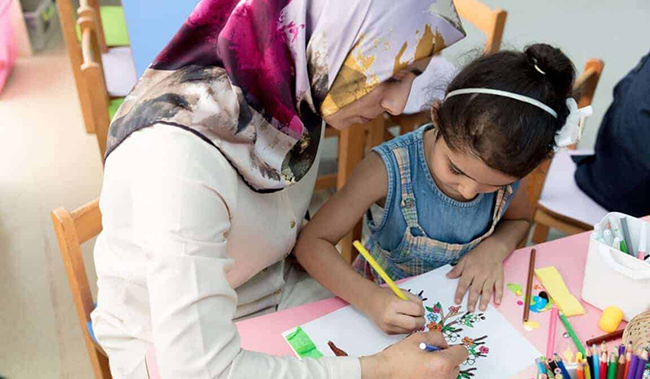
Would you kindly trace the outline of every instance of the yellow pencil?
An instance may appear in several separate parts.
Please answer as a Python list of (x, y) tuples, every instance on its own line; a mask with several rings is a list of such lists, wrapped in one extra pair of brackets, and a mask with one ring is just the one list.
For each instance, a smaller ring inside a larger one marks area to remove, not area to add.
[(395, 283), (391, 279), (359, 241), (354, 241), (353, 245), (360, 253), (372, 267), (381, 277), (388, 285), (391, 289), (397, 296), (403, 300), (407, 301), (409, 300)]

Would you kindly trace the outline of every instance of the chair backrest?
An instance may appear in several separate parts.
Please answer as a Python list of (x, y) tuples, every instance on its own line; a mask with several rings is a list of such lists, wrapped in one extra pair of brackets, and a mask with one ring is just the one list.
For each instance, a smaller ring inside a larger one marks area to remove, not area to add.
[[(582, 73), (575, 81), (573, 91), (573, 96), (578, 103), (579, 107), (583, 107), (591, 105), (598, 84), (604, 67), (604, 61), (597, 59), (588, 60)], [(532, 209), (536, 209), (543, 190), (544, 185), (552, 159), (552, 156), (539, 165), (536, 169), (527, 176), (527, 183), (528, 199)], [(575, 145), (568, 147), (575, 150)]]
[(98, 200), (94, 200), (71, 212), (64, 208), (58, 208), (50, 212), (59, 247), (64, 264), (77, 314), (80, 325), (96, 378), (111, 378), (108, 366), (108, 362), (101, 347), (95, 343), (88, 330), (88, 324), (90, 320), (90, 314), (94, 308), (94, 304), (84, 264), (81, 248), (82, 244), (98, 235), (102, 229), (101, 213)]
[[(104, 156), (107, 135), (110, 118), (108, 110), (109, 100), (108, 92), (104, 78), (101, 54), (106, 48), (102, 29), (98, 4), (93, 0), (81, 0), (79, 9), (75, 13), (70, 0), (57, 0), (57, 5), (59, 12), (63, 34), (67, 49), (76, 86), (85, 127), (87, 133), (94, 133), (97, 138), (101, 156)], [(80, 26), (81, 42), (77, 36), (76, 25)]]
[(492, 9), (485, 4), (477, 0), (454, 0), (454, 4), (461, 18), (477, 27), (481, 31), (486, 34), (485, 52), (489, 54), (498, 51), (501, 44), (507, 16), (507, 11), (500, 9)]
[(78, 16), (77, 23), (79, 24), (81, 33), (81, 51), (82, 55), (81, 72), (81, 77), (85, 84), (82, 88), (89, 100), (90, 114), (92, 118), (94, 127), (94, 133), (97, 139), (102, 158), (106, 150), (106, 145), (108, 130), (110, 123), (110, 117), (108, 108), (109, 104), (109, 98), (101, 58), (101, 46), (98, 31), (101, 29), (98, 24), (99, 14), (96, 9), (88, 5), (85, 0), (81, 0), (81, 5), (77, 12)]

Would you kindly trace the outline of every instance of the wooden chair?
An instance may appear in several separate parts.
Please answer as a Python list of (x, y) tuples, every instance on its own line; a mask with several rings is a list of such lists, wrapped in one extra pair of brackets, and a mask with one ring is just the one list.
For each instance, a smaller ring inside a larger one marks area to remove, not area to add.
[[(110, 48), (105, 45), (101, 20), (96, 2), (91, 0), (81, 0), (79, 10), (75, 12), (69, 0), (57, 0), (57, 7), (59, 12), (63, 34), (69, 56), (85, 127), (87, 133), (92, 133), (96, 135), (102, 158), (105, 151), (108, 126), (113, 115), (136, 80), (135, 69), (129, 47)], [(81, 42), (77, 37), (77, 26), (81, 36)], [(106, 53), (102, 54), (105, 49)]]
[[(568, 151), (560, 151), (551, 158), (544, 162), (528, 176), (528, 197), (535, 210), (534, 217), (534, 230), (532, 238), (533, 243), (542, 243), (547, 239), (550, 226), (570, 235), (591, 230), (594, 224), (604, 217), (607, 211), (591, 199), (578, 188), (574, 178), (576, 166), (572, 160)], [(575, 82), (573, 97), (578, 101), (579, 108), (591, 105), (604, 65), (603, 61), (596, 59), (591, 59), (586, 63), (584, 71)], [(569, 148), (574, 150), (575, 146)]]
[(71, 212), (64, 208), (57, 208), (51, 212), (51, 216), (70, 287), (78, 318), (95, 377), (101, 379), (111, 379), (108, 359), (102, 348), (96, 343), (91, 333), (90, 314), (94, 308), (94, 304), (87, 277), (80, 245), (100, 234), (102, 229), (101, 214), (98, 200), (95, 200)]

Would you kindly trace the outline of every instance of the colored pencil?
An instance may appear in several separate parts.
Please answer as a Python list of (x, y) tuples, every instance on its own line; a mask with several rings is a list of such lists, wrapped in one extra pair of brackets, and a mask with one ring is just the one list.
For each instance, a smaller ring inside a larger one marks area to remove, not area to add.
[(639, 359), (637, 365), (636, 373), (634, 378), (637, 379), (642, 379), (648, 359), (648, 351), (644, 350), (643, 350), (641, 354), (639, 355)]
[(608, 353), (605, 352), (601, 353), (600, 361), (599, 378), (602, 379), (607, 379), (608, 367), (608, 363), (607, 354)]
[[(555, 378), (558, 379), (564, 379), (564, 376), (559, 368), (557, 368), (554, 370)], [(571, 379), (570, 377), (567, 379)]]
[(386, 273), (382, 268), (370, 254), (363, 246), (359, 241), (354, 241), (353, 244), (360, 253), (372, 267), (388, 285), (395, 294), (401, 299), (407, 301), (409, 300), (400, 289)]
[(620, 355), (618, 364), (617, 369), (616, 379), (624, 379), (624, 377), (626, 362), (625, 354), (621, 354), (623, 355)]
[(547, 374), (549, 379), (554, 379), (554, 376), (553, 369), (551, 368), (546, 360), (544, 360), (544, 364), (546, 371)]
[(624, 344), (620, 344), (618, 348), (618, 353), (619, 357), (625, 355), (625, 351), (626, 349)]
[(563, 376), (569, 379), (571, 379), (571, 377), (568, 372), (566, 368), (562, 359), (561, 358), (558, 354), (554, 354), (554, 356), (553, 357), (558, 367), (561, 371)]
[(564, 313), (560, 311), (558, 314), (559, 314), (560, 319), (564, 325), (565, 329), (566, 329), (578, 350), (583, 354), (583, 357), (586, 353), (585, 350), (575, 332), (573, 328), (570, 324)]
[(537, 365), (538, 369), (538, 374), (540, 375), (545, 373), (546, 371), (546, 369), (543, 363), (542, 362), (542, 358), (537, 358), (535, 361)]
[(584, 372), (584, 363), (580, 361), (578, 361), (576, 367), (576, 375), (577, 379), (585, 379)]
[(613, 353), (610, 353), (608, 368), (607, 379), (616, 379), (616, 375), (618, 362), (617, 356)]
[(593, 357), (594, 375), (594, 379), (600, 379), (600, 356), (598, 351), (598, 347), (594, 344), (592, 348), (593, 352)]
[[(587, 346), (586, 359), (588, 363), (588, 368), (589, 370), (592, 375), (595, 373), (594, 368), (594, 363), (592, 353), (592, 349)], [(594, 379), (597, 379), (595, 376)]]
[(527, 322), (529, 318), (531, 297), (532, 293), (532, 287), (534, 271), (536, 254), (536, 250), (537, 249), (533, 248), (530, 253), (529, 266), (527, 280), (527, 285), (526, 289), (524, 306), (523, 315), (523, 322)]
[(585, 360), (583, 361), (585, 368), (585, 379), (592, 379), (592, 371), (589, 365), (587, 360)]
[(589, 340), (587, 340), (587, 345), (591, 346), (593, 345), (597, 345), (602, 342), (607, 342), (618, 339), (622, 337), (623, 337), (623, 329), (614, 332), (608, 333), (601, 336), (595, 337)]
[(627, 379), (631, 362), (632, 356), (632, 349), (630, 348), (628, 348), (626, 354), (626, 362), (624, 374), (624, 379)]
[(439, 347), (435, 346), (424, 343), (420, 343), (419, 348), (424, 351), (430, 352), (434, 352), (439, 351), (442, 349)]
[(556, 362), (552, 358), (548, 358), (547, 361), (547, 363), (553, 372), (554, 374), (555, 372), (555, 371), (558, 367)]
[(547, 344), (546, 357), (552, 357), (555, 350), (555, 343), (557, 326), (558, 314), (558, 309), (554, 304), (550, 313), (549, 331), (548, 329)]
[(634, 252), (633, 245), (631, 240), (628, 226), (626, 217), (624, 217), (620, 218), (623, 235), (623, 239), (625, 242), (627, 248), (630, 255), (634, 256)]
[(631, 361), (630, 359), (629, 369), (626, 375), (626, 379), (636, 379), (636, 371), (639, 359), (639, 358), (636, 354), (632, 354)]

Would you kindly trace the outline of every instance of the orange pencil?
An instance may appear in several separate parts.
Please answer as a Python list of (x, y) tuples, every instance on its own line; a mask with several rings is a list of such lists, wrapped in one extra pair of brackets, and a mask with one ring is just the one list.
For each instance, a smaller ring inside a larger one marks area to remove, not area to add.
[(632, 359), (632, 349), (628, 349), (626, 355), (626, 361), (625, 365), (624, 378), (627, 378), (629, 372), (631, 357)]
[(577, 364), (576, 371), (577, 379), (585, 379), (584, 372), (584, 363), (582, 362), (578, 362)]

